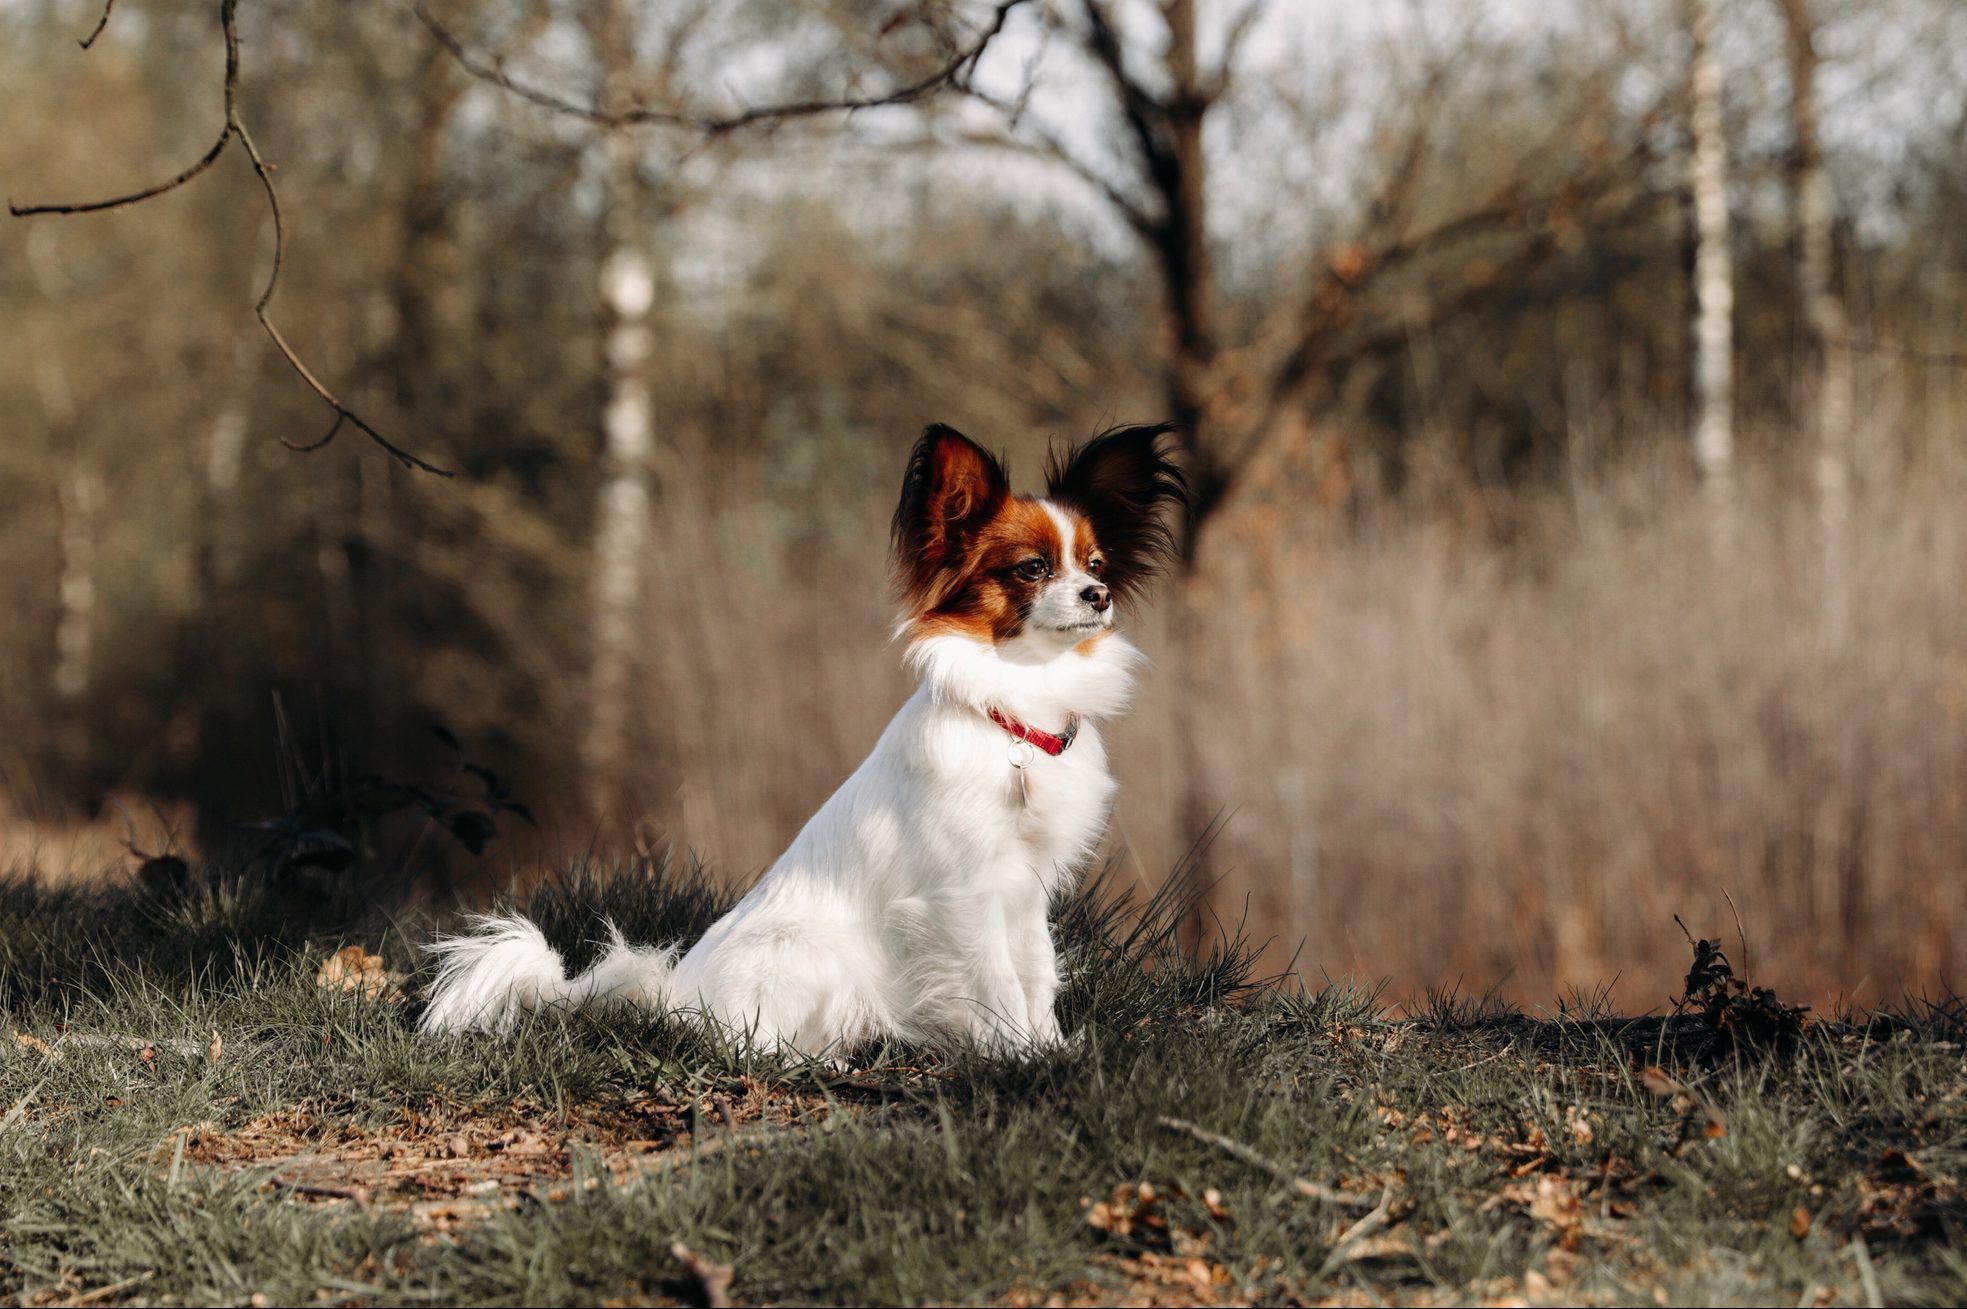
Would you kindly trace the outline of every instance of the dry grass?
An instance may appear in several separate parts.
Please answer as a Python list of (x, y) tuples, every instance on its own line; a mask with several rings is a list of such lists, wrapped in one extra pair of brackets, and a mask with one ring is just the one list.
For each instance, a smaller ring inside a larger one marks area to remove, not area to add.
[[(1824, 560), (1810, 487), (1798, 471), (1748, 470), (1731, 536), (1718, 539), (1682, 471), (1667, 459), (1517, 496), (1451, 482), (1366, 511), (1341, 530), (1331, 515), (1258, 506), (1221, 521), (1201, 596), (1214, 658), (1200, 688), (1207, 739), (1184, 742), (1174, 732), (1175, 668), (1151, 669), (1137, 710), (1114, 731), (1122, 790), (1115, 835), (1140, 883), (1157, 883), (1187, 839), (1174, 820), (1186, 772), (1200, 766), (1229, 823), (1216, 848), (1219, 914), (1239, 919), (1311, 974), (1393, 979), (1396, 996), (1459, 984), (1536, 1004), (1619, 977), (1619, 1004), (1647, 1008), (1674, 990), (1680, 966), (1675, 911), (1710, 936), (1732, 931), (1721, 888), (1743, 907), (1756, 977), (1819, 1005), (1934, 990), (1962, 974), (1967, 862), (1967, 608), (1959, 600), (1967, 543), (1967, 472), (1938, 434), (1896, 467), (1875, 470), (1852, 521), (1850, 620), (1840, 636), (1827, 625)], [(865, 752), (905, 692), (880, 563), (885, 505), (871, 485), (861, 512), (835, 508), (829, 536), (786, 549), (785, 509), (768, 500), (672, 504), (659, 525), (661, 627), (651, 640), (645, 758), (666, 761), (635, 796), (643, 836), (693, 846), (736, 884), (759, 871)], [(1140, 643), (1164, 665), (1173, 659), (1164, 608), (1136, 624)]]
[(89, 878), (105, 872), (127, 869), (134, 865), (133, 850), (152, 854), (168, 850), (190, 854), (196, 819), (187, 805), (160, 806), (145, 798), (132, 795), (113, 795), (94, 818), (72, 816), (40, 816), (14, 808), (5, 792), (0, 789), (0, 874), (32, 870), (47, 879)]
[[(1642, 476), (1517, 507), (1524, 537), (1509, 548), (1435, 522), (1394, 524), (1356, 537), (1319, 560), (1302, 546), (1233, 605), (1209, 700), (1220, 728), (1208, 765), (1219, 795), (1238, 810), (1222, 843), (1229, 905), (1247, 894), (1264, 929), (1309, 936), (1306, 962), (1332, 974), (1390, 975), (1399, 986), (1494, 985), (1535, 1002), (1624, 973), (1621, 1003), (1650, 1006), (1672, 990), (1675, 911), (1717, 936), (1729, 923), (1722, 887), (1745, 909), (1759, 977), (1823, 1003), (1840, 993), (1889, 998), (1959, 976), (1967, 857), (1967, 610), (1958, 601), (1967, 546), (1967, 480), (1932, 471), (1862, 505), (1854, 526), (1849, 621), (1840, 634), (1828, 622), (1821, 541), (1809, 498), (1781, 485), (1750, 484), (1726, 541), (1676, 479)], [(1132, 832), (1150, 851), (1166, 852), (1172, 836), (1138, 800), (1173, 785), (1166, 774), (1133, 779)], [(1131, 730), (1155, 733), (1155, 704)]]

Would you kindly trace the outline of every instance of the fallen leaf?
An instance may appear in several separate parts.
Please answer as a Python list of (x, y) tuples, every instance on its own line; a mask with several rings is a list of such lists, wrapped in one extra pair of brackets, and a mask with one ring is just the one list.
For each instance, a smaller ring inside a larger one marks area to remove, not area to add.
[(1528, 1208), (1531, 1216), (1562, 1230), (1574, 1228), (1581, 1220), (1583, 1206), (1566, 1179), (1547, 1175), (1539, 1178)]
[(45, 1041), (38, 1037), (14, 1030), (11, 1037), (17, 1045), (24, 1049), (39, 1053), (51, 1061), (58, 1061), (63, 1057), (60, 1052), (55, 1050)]
[(357, 993), (366, 1001), (394, 1001), (402, 998), (403, 975), (388, 971), (381, 956), (368, 954), (360, 945), (348, 945), (338, 950), (323, 963), (316, 976), (317, 986)]
[(1793, 1238), (1798, 1241), (1804, 1240), (1809, 1234), (1812, 1223), (1811, 1216), (1805, 1208), (1799, 1206), (1793, 1209), (1790, 1224), (1790, 1231)]

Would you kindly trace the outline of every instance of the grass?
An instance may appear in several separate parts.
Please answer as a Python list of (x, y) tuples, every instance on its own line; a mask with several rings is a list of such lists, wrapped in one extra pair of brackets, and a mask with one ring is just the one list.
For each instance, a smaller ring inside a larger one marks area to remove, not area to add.
[[(707, 1288), (674, 1249), (731, 1270), (738, 1302), (1232, 1303), (1237, 1302), (1959, 1303), (1967, 1291), (1961, 1170), (1967, 1147), (1961, 1005), (1817, 1023), (1779, 1052), (1749, 1047), (1698, 1016), (1618, 1020), (1587, 1001), (1542, 1021), (1464, 996), (1438, 995), (1409, 1016), (1344, 985), (1309, 995), (1264, 985), (1236, 946), (1198, 964), (1172, 952), (1169, 900), (1128, 908), (1082, 896), (1058, 912), (1071, 978), (1061, 1003), (1073, 1045), (1026, 1060), (883, 1048), (850, 1072), (751, 1056), (675, 1023), (544, 1016), (510, 1039), (424, 1040), (413, 1031), (417, 978), (377, 999), (316, 983), (329, 951), (353, 941), (408, 970), (419, 925), (391, 923), (352, 897), (235, 877), (187, 886), (0, 887), (0, 1295), (19, 1303), (697, 1303)], [(529, 901), (563, 949), (593, 939), (603, 909), (636, 934), (688, 937), (717, 912), (721, 898), (700, 872), (653, 866), (573, 873)]]

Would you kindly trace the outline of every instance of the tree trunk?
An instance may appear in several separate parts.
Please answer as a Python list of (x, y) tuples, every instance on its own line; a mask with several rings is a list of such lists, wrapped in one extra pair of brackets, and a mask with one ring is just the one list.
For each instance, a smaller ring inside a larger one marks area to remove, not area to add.
[[(448, 337), (441, 307), (443, 288), (460, 281), (453, 200), (445, 175), (445, 150), (450, 119), (469, 83), (449, 67), (441, 50), (425, 50), (411, 74), (416, 93), (400, 148), (407, 158), (407, 178), (401, 206), (399, 244), (386, 293), (393, 328), (380, 361), (398, 421), (406, 430), (441, 429), (455, 408), (440, 345)], [(391, 460), (355, 460), (331, 517), (342, 536), (341, 559), (323, 561), (322, 572), (329, 585), (345, 587), (341, 603), (331, 599), (329, 623), (353, 649), (345, 667), (359, 678), (359, 701), (367, 707), (365, 755), (377, 769), (395, 770), (406, 766), (405, 725), (417, 693), (403, 617), (410, 571), (405, 564), (417, 490), (405, 483), (403, 470)]]
[(1734, 456), (1732, 419), (1733, 271), (1729, 245), (1728, 164), (1723, 111), (1723, 71), (1714, 47), (1716, 0), (1689, 0), (1692, 46), (1690, 72), (1690, 126), (1693, 154), (1690, 181), (1694, 204), (1696, 234), (1694, 365), (1695, 414), (1692, 442), (1695, 461), (1705, 486), (1719, 503), (1729, 500)]
[(254, 391), (266, 337), (256, 323), (250, 323), (239, 335), (225, 397), (211, 423), (204, 449), (204, 474), (198, 500), (197, 522), (193, 525), (194, 547), (194, 610), (210, 601), (220, 586), (227, 582), (236, 562), (224, 539), (224, 526), (241, 473)]
[[(584, 790), (591, 818), (603, 827), (615, 819), (626, 765), (635, 653), (644, 632), (647, 551), (652, 504), (653, 418), (651, 396), (643, 374), (651, 348), (647, 320), (654, 296), (653, 272), (643, 245), (643, 198), (638, 174), (639, 144), (633, 133), (617, 131), (607, 137), (608, 190), (600, 294), (604, 306), (607, 394), (604, 422), (604, 476), (599, 499), (592, 587), (589, 719), (583, 753)], [(633, 57), (631, 16), (626, 5), (617, 0), (597, 23), (596, 40), (609, 62), (611, 93), (623, 96)]]
[(1167, 61), (1172, 87), (1163, 111), (1164, 151), (1149, 157), (1162, 210), (1152, 238), (1162, 283), (1170, 352), (1164, 401), (1185, 448), (1192, 503), (1178, 529), (1179, 565), (1171, 584), (1172, 637), (1175, 644), (1175, 728), (1183, 762), (1177, 813), (1182, 891), (1192, 902), (1181, 923), (1180, 941), (1190, 951), (1204, 947), (1212, 920), (1207, 892), (1214, 877), (1207, 844), (1221, 809), (1202, 749), (1209, 650), (1204, 624), (1205, 594), (1198, 561), (1201, 531), (1225, 489), (1208, 393), (1216, 351), (1213, 268), (1207, 237), (1207, 170), (1202, 128), (1211, 102), (1200, 81), (1194, 0), (1164, 0), (1163, 15), (1169, 38)]
[(55, 631), (56, 658), (52, 678), (59, 724), (55, 741), (62, 765), (76, 776), (87, 765), (87, 699), (92, 683), (98, 600), (96, 533), (104, 495), (102, 480), (91, 470), (80, 469), (67, 475), (60, 489), (58, 613)]
[(1851, 442), (1853, 417), (1851, 364), (1845, 310), (1832, 285), (1834, 202), (1822, 156), (1816, 86), (1818, 59), (1814, 44), (1815, 27), (1808, 0), (1782, 0), (1787, 28), (1793, 140), (1792, 174), (1798, 289), (1809, 339), (1814, 394), (1806, 426), (1815, 448), (1814, 468), (1824, 563), (1824, 630), (1827, 643), (1841, 645), (1849, 624), (1849, 539)]
[[(1190, 473), (1197, 501), (1190, 528), (1213, 508), (1221, 489), (1207, 391), (1217, 349), (1213, 308), (1213, 265), (1207, 239), (1206, 162), (1203, 150), (1203, 128), (1210, 101), (1200, 82), (1196, 45), (1195, 0), (1165, 0), (1164, 18), (1169, 34), (1168, 67), (1174, 87), (1165, 111), (1168, 176), (1158, 179), (1164, 210), (1156, 241), (1168, 313), (1172, 353), (1167, 388), (1169, 413), (1189, 447)], [(1195, 532), (1185, 528), (1182, 539), (1185, 559), (1193, 554)]]

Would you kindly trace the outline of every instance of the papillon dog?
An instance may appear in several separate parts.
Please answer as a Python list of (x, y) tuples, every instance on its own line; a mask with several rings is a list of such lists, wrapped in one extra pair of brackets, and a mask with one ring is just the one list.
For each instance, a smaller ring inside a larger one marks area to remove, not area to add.
[(1185, 502), (1185, 481), (1170, 455), (1170, 427), (1117, 427), (1049, 461), (1044, 497), (1014, 495), (1001, 461), (954, 429), (929, 427), (909, 457), (892, 531), (907, 660), (920, 681), (864, 762), (819, 810), (757, 884), (687, 952), (630, 946), (610, 924), (611, 944), (595, 965), (572, 978), (533, 922), (514, 914), (479, 917), (472, 932), (433, 944), (440, 963), (422, 1022), (425, 1032), (510, 1031), (528, 1011), (623, 1006), (702, 1016), (756, 1045), (830, 1058), (877, 1038), (1015, 1049), (1057, 1042), (1059, 969), (1048, 923), (1048, 905), (1093, 856), (1115, 792), (1099, 725), (1126, 707), (1140, 654), (1115, 628), (1117, 608), (1135, 600), (1173, 552), (1168, 514)]

